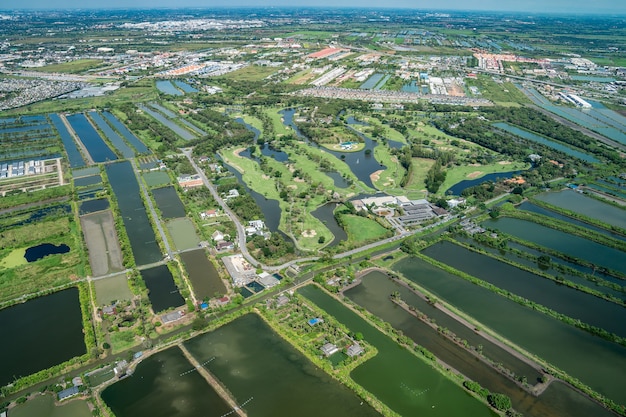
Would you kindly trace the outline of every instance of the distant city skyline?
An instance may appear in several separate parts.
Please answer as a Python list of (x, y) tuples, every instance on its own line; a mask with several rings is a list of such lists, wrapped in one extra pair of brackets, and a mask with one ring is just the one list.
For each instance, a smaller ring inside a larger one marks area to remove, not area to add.
[(523, 1), (515, 0), (442, 0), (436, 2), (413, 0), (393, 0), (382, 3), (378, 0), (342, 0), (338, 1), (322, 0), (313, 2), (300, 0), (274, 0), (269, 2), (256, 0), (136, 0), (131, 2), (127, 0), (110, 0), (105, 2), (98, 0), (23, 0), (9, 8), (0, 7), (5, 10), (18, 9), (97, 9), (126, 8), (183, 8), (187, 7), (200, 8), (257, 7), (361, 7), (374, 8), (383, 6), (387, 8), (405, 8), (431, 10), (494, 11), (540, 13), (617, 14), (626, 14), (626, 3), (622, 0), (527, 0)]

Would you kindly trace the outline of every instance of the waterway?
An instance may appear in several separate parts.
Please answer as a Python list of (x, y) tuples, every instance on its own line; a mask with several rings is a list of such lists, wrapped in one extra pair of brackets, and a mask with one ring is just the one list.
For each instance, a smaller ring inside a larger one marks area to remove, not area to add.
[(86, 148), (94, 162), (98, 163), (117, 160), (117, 156), (113, 152), (107, 145), (90, 123), (84, 114), (80, 113), (65, 117)]
[(215, 297), (217, 294), (221, 295), (225, 295), (227, 290), (214, 265), (210, 262), (204, 249), (200, 249), (192, 251), (184, 252), (180, 254), (194, 291), (196, 299), (203, 300)]
[(531, 273), (485, 255), (474, 252), (448, 241), (442, 241), (422, 250), (423, 254), (512, 293), (547, 307), (557, 312), (626, 338), (626, 308), (614, 303), (564, 285), (555, 285), (554, 281)]
[(571, 190), (563, 190), (558, 192), (552, 192), (539, 194), (533, 198), (556, 206), (569, 210), (620, 228), (626, 229), (626, 210), (602, 202)]
[(127, 141), (136, 149), (139, 154), (149, 154), (151, 153), (144, 143), (139, 140), (134, 134), (127, 129), (125, 125), (121, 123), (118, 119), (109, 112), (106, 111), (101, 113), (115, 129), (122, 134)]
[(339, 224), (338, 224), (334, 215), (334, 211), (338, 204), (333, 203), (329, 203), (322, 206), (311, 212), (311, 215), (321, 221), (330, 231), (334, 235), (334, 239), (326, 247), (332, 247), (338, 245), (342, 240), (346, 241), (348, 239), (347, 234)]
[(164, 219), (169, 219), (185, 217), (186, 213), (185, 208), (177, 193), (175, 188), (172, 186), (168, 186), (151, 190), (156, 203)]
[(39, 297), (17, 305), (0, 310), (0, 328), (5, 336), (4, 342), (0, 344), (0, 358), (4, 358), (0, 367), (0, 386), (6, 385), (15, 379), (32, 374), (39, 371), (64, 362), (86, 353), (78, 289), (73, 287), (45, 296)]
[(626, 274), (626, 263), (623, 262), (625, 254), (621, 251), (578, 236), (573, 235), (529, 221), (506, 217), (502, 218), (486, 220), (482, 225), (488, 228), (496, 229), (524, 240), (590, 262), (597, 266), (601, 266), (624, 273)]
[(500, 129), (518, 136), (533, 142), (541, 144), (571, 156), (573, 156), (587, 162), (599, 163), (598, 159), (590, 155), (560, 143), (554, 141), (542, 136), (509, 124), (501, 122), (492, 125)]
[(148, 296), (154, 312), (158, 313), (171, 308), (182, 306), (185, 302), (174, 282), (173, 277), (166, 264), (159, 266), (147, 269), (141, 271), (141, 275), (148, 289)]
[(513, 407), (527, 417), (569, 417), (608, 416), (612, 415), (605, 409), (565, 384), (558, 383), (539, 397), (530, 394), (520, 388), (513, 382), (479, 360), (463, 348), (453, 343), (436, 331), (405, 311), (390, 300), (389, 294), (398, 291), (402, 300), (435, 321), (438, 326), (448, 330), (475, 347), (480, 345), (482, 354), (487, 357), (494, 363), (500, 363), (507, 369), (512, 370), (517, 377), (525, 376), (532, 386), (539, 381), (540, 375), (533, 367), (523, 362), (471, 329), (455, 320), (405, 287), (394, 282), (383, 272), (373, 271), (362, 277), (362, 283), (345, 293), (347, 297), (390, 324), (433, 353), (447, 364), (491, 391), (504, 393), (512, 399)]
[(149, 357), (141, 362), (137, 367), (132, 377), (128, 377), (109, 386), (101, 394), (102, 398), (117, 417), (221, 417), (230, 411), (230, 407), (217, 393), (197, 371), (184, 373), (194, 368), (179, 348), (175, 346)]
[(494, 412), (474, 398), (462, 388), (434, 369), (430, 364), (403, 348), (353, 312), (315, 286), (309, 285), (298, 290), (298, 292), (331, 315), (353, 332), (362, 332), (365, 341), (378, 348), (378, 354), (352, 371), (351, 376), (354, 380), (399, 414), (406, 416), (419, 416), (423, 415), (447, 417), (460, 416), (496, 416)]
[(411, 257), (400, 261), (393, 266), (395, 270), (432, 293), (438, 298), (444, 300), (526, 350), (544, 359), (585, 383), (593, 389), (605, 395), (620, 404), (626, 404), (626, 393), (623, 389), (626, 384), (626, 348), (605, 340), (514, 302), (427, 263), (422, 259)]
[(141, 197), (139, 186), (130, 162), (125, 161), (106, 165), (106, 171), (110, 184), (117, 199), (118, 205), (131, 246), (136, 265), (139, 266), (153, 263), (161, 260), (163, 256), (159, 247), (156, 241), (156, 237), (153, 230)]
[(191, 339), (185, 345), (194, 357), (201, 363), (213, 357), (216, 358), (205, 366), (222, 382), (240, 404), (252, 398), (245, 408), (249, 417), (293, 417), (348, 416), (373, 417), (379, 414), (353, 392), (330, 377), (275, 333), (264, 321), (254, 314), (248, 314), (212, 332)]
[[(245, 128), (254, 134), (254, 143), (258, 144), (260, 152), (263, 156), (270, 157), (274, 159), (279, 162), (286, 162), (289, 157), (287, 153), (283, 151), (274, 148), (271, 143), (266, 142), (264, 143), (258, 143), (259, 138), (261, 133), (258, 129), (251, 125), (247, 123), (241, 118), (236, 118), (235, 121), (241, 124), (243, 124)], [(242, 152), (241, 151), (240, 155), (245, 157), (252, 158), (249, 150), (246, 150)]]
[(49, 114), (48, 116), (52, 122), (59, 134), (61, 138), (64, 147), (66, 151), (71, 168), (79, 168), (85, 166), (86, 164), (77, 146), (59, 115), (55, 114)]

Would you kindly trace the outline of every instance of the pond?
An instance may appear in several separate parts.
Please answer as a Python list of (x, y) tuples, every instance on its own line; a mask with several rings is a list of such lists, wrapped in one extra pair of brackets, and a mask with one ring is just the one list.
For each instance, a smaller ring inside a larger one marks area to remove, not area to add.
[(169, 219), (185, 217), (186, 211), (184, 206), (177, 193), (175, 188), (172, 186), (168, 186), (151, 190), (156, 203), (164, 219)]
[[(258, 144), (258, 140), (261, 133), (258, 129), (251, 125), (247, 123), (241, 118), (236, 118), (235, 121), (241, 124), (243, 124), (245, 128), (254, 134), (254, 143), (259, 145), (260, 150), (262, 155), (272, 158), (279, 162), (283, 162), (287, 161), (289, 157), (287, 153), (283, 151), (275, 149), (271, 144), (267, 142)], [(250, 150), (246, 150), (242, 152), (241, 151), (240, 155), (246, 157), (251, 158)]]
[(77, 168), (82, 167), (86, 165), (82, 155), (73, 139), (59, 115), (55, 114), (50, 114), (49, 117), (59, 134), (68, 157), (69, 163), (71, 168)]
[(151, 102), (149, 105), (163, 114), (168, 118), (177, 122), (178, 123), (183, 125), (192, 131), (200, 135), (205, 135), (206, 133), (194, 125), (190, 122), (173, 112), (157, 103)]
[(557, 192), (552, 192), (539, 194), (533, 198), (566, 209), (623, 229), (626, 229), (626, 210), (597, 200), (572, 190), (564, 190)]
[(183, 94), (183, 92), (182, 92), (178, 89), (168, 80), (160, 80), (156, 81), (156, 88), (160, 91), (166, 94), (180, 96), (184, 95)]
[(188, 140), (194, 139), (196, 137), (192, 133), (170, 120), (160, 113), (147, 107), (143, 104), (139, 104), (138, 107), (144, 112), (151, 116), (159, 122), (171, 130), (183, 139)]
[(173, 81), (175, 85), (186, 93), (195, 93), (199, 91), (197, 89), (182, 81), (178, 80)]
[(215, 297), (218, 293), (221, 297), (226, 294), (227, 290), (225, 285), (220, 277), (218, 272), (213, 264), (208, 258), (204, 249), (190, 251), (181, 253), (180, 255), (197, 299), (203, 300)]
[(626, 393), (622, 388), (626, 382), (626, 375), (623, 371), (626, 367), (626, 348), (561, 322), (542, 313), (523, 306), (432, 265), (416, 257), (408, 257), (393, 265), (394, 270), (402, 274), (408, 279), (427, 289), (436, 297), (445, 301), (529, 352), (548, 361), (589, 386), (593, 389), (622, 404), (626, 404)]
[(611, 416), (608, 411), (567, 385), (561, 383), (553, 384), (539, 397), (530, 394), (521, 389), (512, 381), (478, 360), (458, 345), (451, 342), (437, 331), (411, 315), (391, 301), (389, 295), (395, 291), (399, 292), (402, 300), (419, 311), (428, 315), (439, 326), (447, 329), (473, 346), (482, 346), (482, 354), (495, 363), (499, 363), (519, 376), (525, 376), (530, 384), (534, 385), (540, 377), (539, 372), (527, 364), (461, 323), (404, 287), (394, 282), (385, 274), (379, 271), (373, 271), (362, 277), (362, 283), (346, 292), (346, 296), (401, 331), (452, 367), (491, 391), (504, 393), (512, 399), (513, 407), (527, 417), (566, 417)]
[(344, 188), (348, 188), (350, 185), (349, 181), (344, 178), (339, 172), (335, 171), (332, 171), (328, 172), (323, 172), (332, 179), (335, 187)]
[(554, 141), (534, 133), (506, 123), (500, 122), (492, 125), (500, 129), (536, 143), (544, 145), (570, 156), (573, 156), (587, 162), (597, 163), (599, 160), (592, 156), (576, 149)]
[(215, 357), (206, 367), (226, 386), (239, 404), (253, 398), (245, 408), (249, 417), (294, 417), (347, 416), (371, 417), (380, 415), (353, 392), (332, 378), (312, 363), (297, 350), (279, 336), (257, 315), (248, 314), (212, 332), (191, 339), (184, 344), (194, 357), (201, 363)]
[(156, 237), (144, 206), (141, 196), (139, 186), (132, 167), (130, 163), (128, 161), (106, 165), (106, 171), (110, 184), (117, 199), (118, 205), (131, 246), (135, 261), (138, 266), (154, 263), (162, 259), (163, 255), (156, 241)]
[(365, 340), (378, 349), (378, 354), (352, 371), (351, 376), (355, 381), (400, 415), (409, 416), (419, 416), (423, 415), (447, 417), (456, 416), (496, 416), (491, 410), (445, 376), (433, 368), (425, 359), (419, 358), (399, 345), (335, 299), (331, 297), (315, 286), (309, 285), (298, 289), (298, 292), (331, 315), (353, 332), (361, 332)]
[(129, 131), (123, 123), (121, 123), (112, 113), (105, 111), (101, 113), (115, 129), (124, 136), (125, 139), (136, 149), (139, 154), (149, 154), (151, 153), (144, 143), (139, 140), (133, 133)]
[(78, 288), (73, 287), (49, 295), (40, 297), (0, 310), (0, 327), (5, 337), (5, 343), (0, 343), (0, 357), (5, 358), (0, 369), (0, 386), (4, 386), (15, 379), (32, 374), (39, 371), (64, 362), (86, 353)]
[(27, 248), (24, 255), (25, 259), (29, 262), (34, 262), (45, 257), (49, 255), (58, 254), (62, 254), (66, 253), (70, 251), (69, 245), (63, 244), (58, 245), (47, 243), (43, 243), (38, 245)]
[(84, 187), (92, 185), (100, 184), (102, 183), (102, 179), (100, 175), (94, 175), (90, 176), (82, 177), (74, 179), (74, 186), (77, 187)]
[(128, 146), (124, 141), (105, 121), (100, 114), (94, 111), (88, 113), (90, 117), (100, 130), (104, 133), (107, 138), (115, 147), (122, 155), (125, 158), (131, 158), (135, 156), (135, 151)]
[(55, 404), (55, 399), (52, 394), (43, 394), (30, 399), (25, 403), (12, 408), (10, 412), (10, 417), (92, 417), (93, 415), (90, 409), (87, 401), (80, 399), (75, 399), (71, 401), (66, 401), (60, 404)]
[(110, 206), (108, 199), (104, 198), (99, 199), (89, 200), (81, 203), (79, 207), (79, 215), (84, 215), (108, 209)]
[(220, 417), (227, 414), (231, 410), (228, 405), (206, 381), (198, 372), (189, 372), (193, 367), (178, 347), (175, 346), (144, 359), (137, 367), (132, 377), (126, 378), (111, 385), (104, 390), (101, 395), (104, 401), (117, 417)]
[(84, 114), (80, 113), (65, 117), (89, 153), (94, 162), (98, 163), (116, 160), (117, 158), (114, 152), (110, 149), (90, 123)]
[(482, 176), (482, 177), (470, 180), (463, 180), (449, 188), (446, 192), (447, 195), (451, 195), (460, 196), (465, 189), (482, 184), (482, 183), (490, 181), (497, 181), (511, 178), (518, 175), (524, 171), (516, 170), (518, 171), (500, 172), (487, 174)]
[(185, 301), (177, 288), (172, 275), (167, 265), (161, 265), (152, 268), (141, 270), (141, 276), (148, 289), (148, 296), (154, 312), (159, 313), (168, 309), (184, 305)]
[(626, 338), (626, 309), (622, 306), (576, 289), (563, 285), (557, 285), (554, 281), (529, 272), (482, 254), (476, 253), (456, 244), (446, 241), (442, 241), (420, 251), (425, 255), (437, 260), (466, 273), (526, 299), (545, 306), (557, 312)]
[(521, 239), (592, 263), (597, 266), (602, 266), (626, 274), (626, 263), (623, 262), (625, 254), (620, 250), (597, 243), (588, 239), (570, 234), (557, 230), (529, 221), (504, 217), (497, 219), (491, 219), (483, 222), (483, 226), (491, 229), (495, 229), (517, 237)]
[[(599, 227), (593, 225), (559, 213), (550, 209), (536, 205), (529, 201), (525, 201), (516, 207), (519, 209), (533, 213), (540, 214), (578, 226), (604, 234), (618, 240), (626, 241), (626, 236), (621, 235), (614, 233), (609, 230)], [(568, 210), (575, 211), (580, 211), (579, 207), (573, 206), (565, 206)], [(534, 197), (539, 200), (542, 200), (539, 195)], [(591, 213), (597, 216), (596, 211)], [(579, 194), (573, 192), (571, 194)], [(604, 221), (604, 217), (600, 220)], [(592, 199), (590, 200), (597, 201)], [(626, 212), (624, 212), (625, 216)]]
[(329, 203), (322, 206), (311, 212), (311, 215), (321, 221), (330, 231), (334, 235), (334, 239), (326, 247), (332, 247), (338, 245), (342, 241), (347, 241), (348, 237), (346, 232), (344, 230), (338, 223), (334, 215), (334, 211), (337, 206), (337, 203)]

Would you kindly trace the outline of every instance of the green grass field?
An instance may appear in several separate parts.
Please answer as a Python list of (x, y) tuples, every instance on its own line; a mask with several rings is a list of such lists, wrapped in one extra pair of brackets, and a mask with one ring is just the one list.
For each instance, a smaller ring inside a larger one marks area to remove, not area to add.
[(518, 106), (526, 104), (530, 104), (530, 101), (513, 83), (509, 82), (498, 83), (493, 80), (491, 76), (485, 75), (480, 75), (475, 79), (467, 79), (467, 86), (477, 86), (481, 93), (481, 97), (494, 101), (496, 104), (504, 106)]
[(133, 330), (127, 330), (125, 331), (118, 331), (109, 333), (111, 348), (112, 346), (112, 353), (115, 354), (121, 352), (139, 344), (140, 343), (137, 339)]
[(60, 73), (77, 74), (82, 73), (91, 69), (96, 68), (102, 65), (103, 61), (96, 59), (80, 59), (73, 61), (64, 63), (47, 65), (43, 67), (33, 69), (34, 71), (54, 73)]
[(272, 121), (274, 131), (277, 136), (284, 136), (293, 134), (294, 132), (286, 127), (282, 122), (282, 115), (278, 113), (282, 108), (275, 107), (271, 108), (264, 109), (265, 113), (269, 116)]
[(387, 236), (390, 232), (374, 220), (355, 215), (342, 215), (342, 217), (348, 237), (350, 245), (357, 245), (363, 243), (381, 239)]
[(169, 176), (166, 172), (158, 171), (154, 171), (152, 172), (146, 173), (142, 175), (145, 182), (146, 182), (147, 186), (151, 188), (170, 184), (171, 180)]
[(219, 80), (223, 78), (230, 79), (234, 79), (240, 82), (255, 81), (259, 81), (264, 79), (270, 75), (274, 74), (277, 70), (276, 68), (253, 65), (250, 65), (243, 68), (215, 78), (219, 83)]
[(425, 198), (427, 194), (425, 183), (425, 180), (427, 173), (435, 162), (435, 160), (423, 158), (413, 158), (412, 163), (413, 169), (410, 177), (405, 187), (407, 191), (407, 196), (412, 199), (418, 199)]

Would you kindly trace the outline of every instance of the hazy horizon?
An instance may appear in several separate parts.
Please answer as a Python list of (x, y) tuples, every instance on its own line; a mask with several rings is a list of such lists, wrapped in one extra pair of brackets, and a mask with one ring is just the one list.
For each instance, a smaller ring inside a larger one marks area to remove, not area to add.
[(618, 2), (614, 0), (599, 0), (592, 2), (580, 0), (528, 0), (523, 2), (506, 0), (440, 0), (435, 6), (430, 2), (424, 2), (409, 0), (393, 0), (385, 3), (384, 7), (380, 7), (380, 2), (373, 0), (348, 0), (338, 1), (322, 0), (313, 4), (300, 0), (275, 0), (269, 4), (258, 0), (235, 0), (231, 1), (219, 0), (209, 2), (201, 0), (136, 0), (131, 4), (126, 0), (111, 0), (106, 2), (91, 0), (84, 0), (79, 3), (74, 0), (22, 0), (17, 7), (2, 10), (32, 10), (79, 9), (172, 9), (195, 8), (205, 9), (220, 8), (267, 7), (286, 8), (353, 8), (408, 9), (442, 11), (463, 11), (506, 12), (564, 14), (609, 14), (626, 15), (626, 2)]

